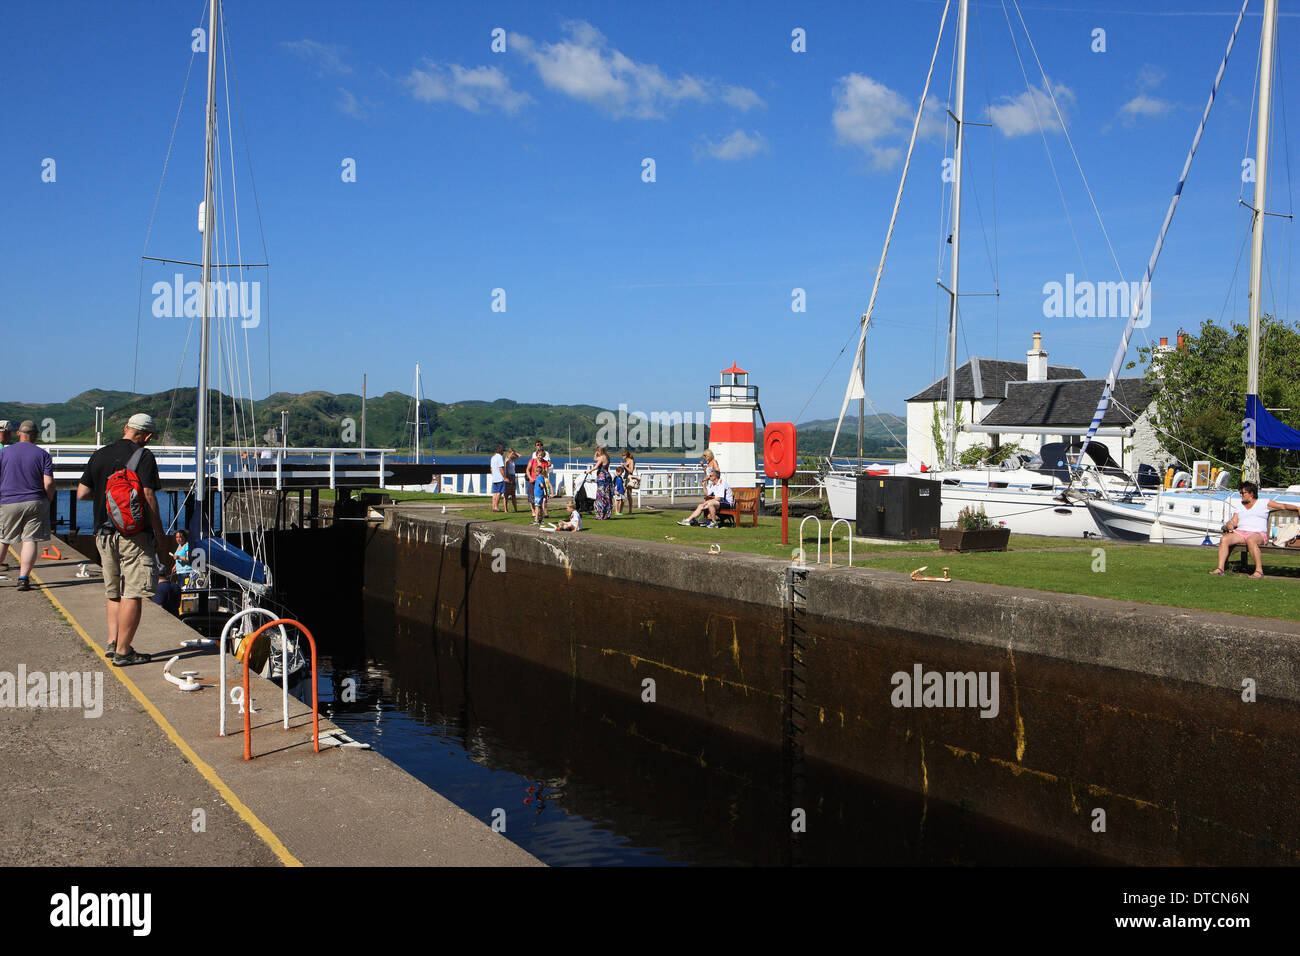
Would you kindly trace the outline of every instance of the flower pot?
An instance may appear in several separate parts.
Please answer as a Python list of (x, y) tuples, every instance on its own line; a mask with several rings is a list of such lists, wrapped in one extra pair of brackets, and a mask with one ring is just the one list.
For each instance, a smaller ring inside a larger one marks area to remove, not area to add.
[(1007, 551), (1010, 529), (1006, 528), (994, 528), (978, 530), (942, 529), (939, 533), (939, 549), (945, 551), (969, 552), (984, 551)]

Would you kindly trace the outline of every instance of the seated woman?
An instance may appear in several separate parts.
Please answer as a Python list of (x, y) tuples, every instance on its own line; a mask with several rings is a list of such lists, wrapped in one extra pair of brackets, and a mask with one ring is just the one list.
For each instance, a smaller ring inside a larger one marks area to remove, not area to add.
[(1290, 510), (1300, 512), (1300, 505), (1258, 498), (1258, 487), (1254, 482), (1245, 481), (1240, 486), (1241, 505), (1222, 529), (1224, 533), (1219, 544), (1218, 566), (1208, 573), (1222, 576), (1231, 547), (1235, 544), (1244, 544), (1254, 562), (1253, 578), (1263, 578), (1261, 547), (1267, 540), (1269, 512), (1273, 510)]
[(718, 528), (718, 513), (721, 508), (734, 508), (734, 495), (731, 488), (722, 478), (716, 466), (710, 470), (706, 483), (707, 496), (687, 519), (676, 522), (684, 526), (694, 526), (699, 523), (698, 519), (704, 514), (709, 528)]

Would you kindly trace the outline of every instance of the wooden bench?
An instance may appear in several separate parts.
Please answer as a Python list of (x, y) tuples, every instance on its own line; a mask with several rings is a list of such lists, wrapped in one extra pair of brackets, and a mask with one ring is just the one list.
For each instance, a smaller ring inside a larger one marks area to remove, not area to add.
[[(1268, 520), (1268, 540), (1275, 540), (1294, 533), (1295, 527), (1300, 521), (1300, 515), (1290, 511), (1271, 511)], [(1289, 547), (1266, 544), (1261, 546), (1261, 554), (1287, 554), (1300, 556), (1300, 547)], [(1229, 550), (1229, 560), (1234, 552), (1240, 552), (1239, 568), (1243, 570), (1248, 566), (1249, 552), (1245, 544), (1233, 543)]]
[(722, 524), (722, 518), (728, 517), (739, 527), (741, 523), (741, 516), (748, 515), (752, 518), (750, 524), (751, 528), (757, 526), (760, 506), (760, 488), (747, 488), (733, 489), (734, 507), (730, 508), (720, 508), (718, 512), (719, 524)]

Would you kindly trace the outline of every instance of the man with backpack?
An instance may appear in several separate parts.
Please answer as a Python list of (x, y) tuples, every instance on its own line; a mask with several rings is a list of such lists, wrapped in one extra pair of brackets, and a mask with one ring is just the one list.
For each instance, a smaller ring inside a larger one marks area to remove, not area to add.
[(93, 500), (95, 533), (105, 585), (109, 648), (114, 666), (147, 663), (151, 657), (133, 650), (131, 645), (140, 621), (143, 599), (152, 598), (156, 589), (158, 556), (170, 553), (170, 542), (163, 529), (155, 492), (162, 488), (156, 460), (146, 445), (157, 432), (152, 417), (146, 414), (135, 414), (128, 420), (121, 439), (93, 453), (79, 482), (77, 494), (79, 500)]

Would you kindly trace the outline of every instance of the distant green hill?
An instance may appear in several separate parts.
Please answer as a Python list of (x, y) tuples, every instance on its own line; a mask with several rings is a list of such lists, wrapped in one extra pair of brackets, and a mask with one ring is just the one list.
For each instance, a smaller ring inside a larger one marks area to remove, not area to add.
[[(575, 450), (589, 450), (595, 443), (602, 409), (589, 405), (524, 404), (506, 399), (441, 403), (425, 399), (421, 404), (421, 447), (471, 454), (489, 453), (498, 441), (527, 454), (538, 437), (554, 448), (567, 451), (571, 435)], [(361, 395), (313, 391), (301, 394), (275, 393), (260, 401), (236, 403), (214, 390), (210, 392), (211, 443), (236, 444), (236, 418), (245, 443), (279, 444), (277, 435), (267, 433), (278, 428), (284, 411), (289, 445), (304, 447), (344, 447), (360, 443)], [(94, 406), (105, 407), (105, 437), (116, 438), (131, 415), (141, 412), (151, 413), (161, 430), (160, 444), (188, 444), (195, 439), (197, 388), (150, 394), (90, 390), (62, 403), (38, 404), (0, 402), (0, 418), (54, 423), (54, 441), (62, 443), (94, 442)], [(407, 451), (412, 445), (414, 403), (409, 395), (396, 391), (367, 399), (366, 445)], [(664, 442), (645, 449), (668, 452), (684, 451), (683, 444), (671, 445), (664, 434)]]

